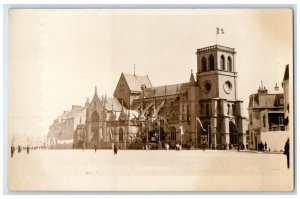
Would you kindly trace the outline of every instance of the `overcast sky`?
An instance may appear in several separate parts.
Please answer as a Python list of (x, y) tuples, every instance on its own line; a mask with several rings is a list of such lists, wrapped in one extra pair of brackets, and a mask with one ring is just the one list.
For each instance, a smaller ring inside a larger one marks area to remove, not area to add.
[(140, 75), (148, 75), (153, 86), (188, 82), (191, 68), (196, 73), (196, 49), (216, 44), (216, 27), (224, 28), (225, 34), (218, 37), (218, 44), (234, 48), (236, 52), (236, 67), (238, 74), (238, 98), (244, 101), (244, 115), (248, 117), (247, 108), (249, 95), (255, 93), (263, 80), (265, 86), (272, 92), (276, 83), (281, 87), (285, 65), (293, 65), (292, 11), (287, 9), (265, 9), (203, 10), (199, 9), (187, 10), (174, 10), (9, 10), (9, 65), (8, 69), (9, 113), (9, 132), (32, 135), (46, 134), (49, 127), (55, 118), (65, 110), (69, 110), (72, 105), (84, 105), (87, 97), (93, 98), (94, 86), (98, 86), (98, 95), (105, 94), (112, 96), (116, 85), (121, 73), (133, 73), (133, 65), (136, 64), (136, 73)]

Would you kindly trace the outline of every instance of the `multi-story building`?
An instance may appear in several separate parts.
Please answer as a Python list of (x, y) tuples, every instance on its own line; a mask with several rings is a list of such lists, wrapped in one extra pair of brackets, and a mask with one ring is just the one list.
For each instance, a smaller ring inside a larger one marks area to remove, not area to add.
[(286, 65), (284, 76), (283, 80), (282, 85), (284, 92), (284, 109), (285, 123), (284, 121), (286, 128), (286, 130), (289, 130), (289, 65)]
[(249, 100), (249, 104), (248, 108), (249, 114), (249, 123), (250, 149), (257, 149), (258, 143), (262, 142), (261, 135), (262, 137), (262, 133), (273, 131), (285, 131), (284, 124), (284, 94), (282, 93), (272, 94), (268, 93), (268, 91), (262, 84), (259, 88), (257, 93), (250, 95)]

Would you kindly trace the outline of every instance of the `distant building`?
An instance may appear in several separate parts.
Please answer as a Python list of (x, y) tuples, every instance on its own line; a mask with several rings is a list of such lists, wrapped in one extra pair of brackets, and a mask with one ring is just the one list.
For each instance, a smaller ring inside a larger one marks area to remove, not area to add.
[(282, 85), (284, 92), (284, 111), (285, 123), (284, 121), (286, 128), (286, 130), (289, 130), (289, 65), (286, 65), (284, 76), (283, 80)]
[(84, 107), (73, 105), (71, 110), (69, 111), (64, 111), (63, 114), (57, 117), (49, 128), (48, 137), (48, 148), (72, 148), (73, 144), (73, 142), (74, 132), (77, 127), (77, 125), (81, 123), (83, 120), (85, 123), (86, 111), (86, 107)]
[(123, 102), (121, 104), (118, 99), (114, 98), (110, 98), (106, 97), (106, 95), (99, 98), (97, 91), (97, 88), (95, 88), (95, 92), (91, 102), (87, 101), (85, 105), (86, 111), (86, 119), (83, 124), (77, 126), (77, 128), (74, 134), (74, 148), (81, 148), (85, 145), (85, 148), (111, 148), (113, 144), (118, 144), (120, 148), (127, 148), (129, 144), (136, 135), (137, 131), (137, 128), (133, 120), (134, 119), (133, 115), (134, 111), (130, 111), (124, 107)]
[(257, 149), (257, 144), (262, 141), (261, 137), (263, 132), (276, 131), (285, 131), (284, 124), (284, 94), (282, 93), (272, 94), (268, 93), (268, 91), (262, 84), (259, 88), (257, 93), (250, 95), (249, 100), (249, 104), (248, 108), (249, 114), (249, 127), (250, 145), (250, 149)]

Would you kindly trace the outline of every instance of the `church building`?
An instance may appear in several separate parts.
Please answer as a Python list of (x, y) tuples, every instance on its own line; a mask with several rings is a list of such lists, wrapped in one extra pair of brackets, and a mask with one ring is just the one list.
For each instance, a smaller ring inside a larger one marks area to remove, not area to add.
[[(150, 132), (150, 137), (154, 133), (159, 141), (164, 142), (190, 143), (197, 146), (205, 144), (208, 148), (226, 149), (231, 145), (246, 145), (246, 126), (243, 125), (245, 117), (242, 116), (242, 101), (238, 99), (237, 92), (237, 75), (235, 61), (235, 55), (236, 53), (234, 49), (218, 45), (214, 45), (208, 47), (197, 49), (197, 69), (196, 80), (192, 71), (188, 82), (183, 83), (153, 87), (150, 82), (148, 76), (126, 75), (122, 74), (117, 85), (114, 96), (122, 101), (126, 101), (127, 106), (138, 112), (139, 130), (145, 136), (148, 142)], [(142, 77), (148, 81), (141, 81)], [(134, 86), (128, 86), (134, 84)]]

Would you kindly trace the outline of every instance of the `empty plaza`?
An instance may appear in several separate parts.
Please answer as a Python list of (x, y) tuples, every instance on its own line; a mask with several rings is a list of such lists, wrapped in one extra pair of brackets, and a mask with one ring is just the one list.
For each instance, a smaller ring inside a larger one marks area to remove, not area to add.
[(291, 190), (293, 186), (292, 169), (287, 169), (286, 164), (286, 156), (282, 154), (276, 154), (240, 151), (190, 150), (183, 150), (179, 151), (171, 150), (119, 150), (117, 155), (114, 155), (112, 150), (69, 150), (33, 150), (28, 154), (24, 151), (14, 154), (13, 158), (8, 157), (8, 187), (12, 191), (17, 190), (50, 191), (83, 191), (85, 190), (98, 191), (198, 191), (284, 191)]

